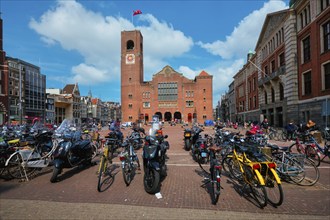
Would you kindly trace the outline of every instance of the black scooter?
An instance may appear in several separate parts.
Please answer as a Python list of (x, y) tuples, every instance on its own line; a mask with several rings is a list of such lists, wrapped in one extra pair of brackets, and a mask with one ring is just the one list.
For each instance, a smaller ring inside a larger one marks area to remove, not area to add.
[(145, 140), (145, 144), (143, 148), (143, 153), (142, 155), (143, 159), (144, 171), (144, 188), (147, 193), (152, 194), (159, 192), (160, 188), (160, 184), (163, 179), (167, 176), (166, 158), (166, 152), (169, 147), (169, 143), (165, 139), (169, 136), (165, 135), (156, 134), (156, 136), (146, 136)]
[(50, 182), (54, 183), (54, 182), (58, 181), (58, 177), (62, 172), (64, 168), (71, 168), (76, 167), (80, 165), (92, 165), (92, 156), (93, 152), (90, 140), (82, 140), (81, 135), (81, 131), (74, 131), (66, 131), (61, 137), (62, 141), (59, 142), (57, 147), (53, 154), (53, 172), (51, 177)]

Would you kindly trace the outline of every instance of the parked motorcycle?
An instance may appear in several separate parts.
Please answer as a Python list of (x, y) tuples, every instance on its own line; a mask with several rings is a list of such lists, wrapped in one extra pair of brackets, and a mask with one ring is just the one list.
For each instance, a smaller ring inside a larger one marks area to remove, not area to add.
[(90, 140), (83, 140), (81, 131), (76, 129), (72, 120), (65, 119), (61, 124), (55, 131), (56, 135), (61, 137), (62, 139), (58, 144), (57, 148), (53, 154), (54, 159), (53, 172), (51, 177), (50, 182), (54, 183), (58, 180), (58, 176), (62, 173), (63, 168), (71, 168), (76, 167), (80, 165), (92, 165), (92, 156), (93, 152)]
[(199, 155), (201, 155), (201, 151), (200, 150), (202, 146), (201, 144), (202, 138), (201, 132), (203, 132), (203, 129), (201, 127), (197, 126), (193, 126), (192, 129), (192, 137), (191, 152), (192, 156), (195, 161), (198, 161)]
[(142, 154), (144, 170), (144, 188), (147, 193), (152, 194), (159, 192), (162, 179), (167, 176), (166, 157), (167, 159), (166, 152), (169, 147), (169, 143), (164, 139), (168, 138), (168, 135), (163, 135), (161, 131), (162, 130), (158, 130), (155, 135), (146, 136), (145, 140), (145, 144), (143, 148), (143, 154)]
[(184, 148), (187, 152), (188, 151), (191, 149), (192, 144), (192, 140), (193, 136), (192, 133), (192, 129), (190, 128), (185, 128), (184, 131)]

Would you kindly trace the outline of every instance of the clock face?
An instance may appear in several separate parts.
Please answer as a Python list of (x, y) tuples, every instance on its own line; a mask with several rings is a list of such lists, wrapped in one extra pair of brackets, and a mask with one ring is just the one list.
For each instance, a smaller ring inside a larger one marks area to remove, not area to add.
[(134, 64), (135, 62), (135, 55), (133, 54), (126, 54), (126, 64)]

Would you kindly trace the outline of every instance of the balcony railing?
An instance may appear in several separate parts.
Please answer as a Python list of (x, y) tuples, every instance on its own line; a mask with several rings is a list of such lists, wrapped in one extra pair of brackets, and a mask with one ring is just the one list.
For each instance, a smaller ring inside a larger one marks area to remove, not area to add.
[(55, 97), (54, 101), (56, 102), (65, 103), (72, 103), (72, 99), (70, 99), (62, 97)]
[(259, 87), (265, 84), (270, 83), (271, 80), (278, 79), (280, 75), (284, 75), (285, 73), (285, 65), (280, 67), (279, 67), (277, 71), (273, 72), (270, 74), (269, 74), (263, 78), (262, 77), (259, 81), (258, 79), (258, 85)]

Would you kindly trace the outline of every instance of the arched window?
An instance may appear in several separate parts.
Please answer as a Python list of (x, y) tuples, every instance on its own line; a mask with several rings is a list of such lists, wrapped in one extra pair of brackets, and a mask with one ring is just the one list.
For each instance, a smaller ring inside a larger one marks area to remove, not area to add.
[(134, 42), (132, 40), (128, 40), (126, 46), (127, 50), (133, 50), (134, 48)]

